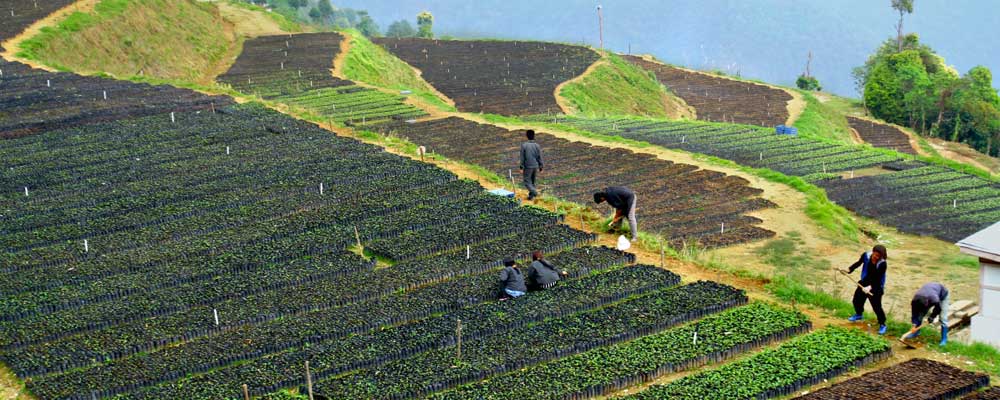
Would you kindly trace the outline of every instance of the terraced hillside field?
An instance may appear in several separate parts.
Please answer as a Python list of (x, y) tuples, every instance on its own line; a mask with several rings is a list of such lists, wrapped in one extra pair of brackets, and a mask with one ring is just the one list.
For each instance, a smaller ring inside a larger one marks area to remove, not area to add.
[(625, 56), (626, 59), (647, 70), (654, 72), (658, 79), (674, 93), (695, 109), (698, 119), (706, 121), (735, 123), (770, 127), (785, 124), (789, 116), (787, 104), (793, 98), (787, 92), (762, 85), (712, 76), (704, 73), (691, 72), (635, 56)]
[(897, 128), (893, 126), (886, 124), (853, 117), (847, 117), (850, 127), (856, 131), (864, 142), (868, 143), (876, 147), (885, 148), (908, 154), (917, 154), (910, 142), (909, 135)]
[[(723, 246), (770, 237), (775, 233), (755, 226), (763, 221), (745, 214), (751, 211), (775, 206), (770, 202), (757, 196), (761, 191), (748, 185), (744, 179), (684, 164), (678, 164), (622, 149), (593, 147), (585, 143), (569, 141), (545, 134), (539, 134), (535, 139), (544, 148), (545, 168), (538, 181), (543, 191), (585, 205), (593, 205), (592, 193), (607, 186), (622, 185), (632, 188), (638, 195), (639, 224), (643, 230), (663, 233), (674, 246), (681, 246), (683, 242), (696, 242), (708, 247)], [(523, 133), (456, 118), (450, 118), (410, 124), (385, 125), (376, 129), (401, 136), (436, 153), (484, 167), (504, 177), (518, 173), (518, 146), (524, 139)]]
[(333, 60), (340, 51), (342, 35), (330, 32), (326, 33), (308, 33), (289, 35), (264, 36), (245, 41), (242, 53), (228, 71), (217, 79), (221, 82), (226, 83), (242, 93), (257, 95), (265, 99), (305, 108), (328, 119), (342, 123), (357, 124), (390, 120), (404, 120), (425, 116), (426, 112), (404, 103), (402, 97), (359, 86), (350, 81), (337, 78), (332, 75)]
[[(908, 233), (933, 236), (944, 240), (957, 241), (997, 221), (1000, 217), (1000, 185), (975, 176), (915, 161), (900, 162), (902, 157), (857, 146), (839, 145), (807, 138), (775, 134), (769, 129), (739, 125), (660, 121), (632, 119), (591, 119), (567, 116), (538, 116), (531, 120), (555, 122), (597, 133), (624, 137), (667, 147), (711, 155), (754, 167), (767, 168), (807, 179), (826, 189), (830, 199), (861, 215), (872, 218)], [(852, 171), (877, 166), (911, 169), (906, 171), (855, 177)]]
[(767, 168), (791, 175), (822, 178), (826, 174), (855, 170), (897, 161), (900, 157), (866, 150), (862, 147), (841, 145), (802, 137), (775, 134), (773, 129), (744, 125), (633, 119), (592, 119), (568, 116), (546, 117), (539, 116), (529, 119), (538, 121), (555, 122), (594, 132), (647, 142), (669, 148), (673, 148), (715, 156), (753, 167)]
[(909, 163), (910, 169), (879, 175), (837, 180), (825, 180), (816, 182), (825, 189), (832, 200), (861, 215), (874, 218), (885, 224), (896, 227), (905, 232), (933, 236), (953, 242), (960, 240), (1000, 220), (1000, 184), (945, 168), (918, 163)]
[(489, 113), (505, 115), (524, 115), (561, 112), (554, 93), (557, 86), (583, 73), (588, 67), (599, 59), (598, 54), (586, 47), (540, 42), (506, 41), (471, 41), (378, 38), (373, 40), (395, 55), (421, 71), (423, 78), (441, 92), (453, 100), (460, 111)]

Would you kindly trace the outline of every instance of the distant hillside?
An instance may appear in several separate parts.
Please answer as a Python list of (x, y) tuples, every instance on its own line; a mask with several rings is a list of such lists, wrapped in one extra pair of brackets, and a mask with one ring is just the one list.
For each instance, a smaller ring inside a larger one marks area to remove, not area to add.
[[(808, 51), (814, 52), (812, 71), (826, 89), (840, 95), (857, 97), (850, 72), (851, 68), (863, 64), (868, 55), (885, 39), (894, 35), (895, 17), (887, 1), (858, 0), (818, 1), (761, 0), (753, 1), (713, 0), (699, 2), (684, 0), (622, 0), (604, 3), (606, 47), (619, 52), (649, 53), (667, 62), (702, 69), (718, 70), (792, 87), (796, 77), (803, 71)], [(426, 9), (435, 15), (436, 34), (462, 37), (490, 37), (563, 41), (598, 46), (596, 2), (579, 0), (548, 2), (517, 0), (471, 2), (459, 0), (423, 0), (408, 2), (393, 0), (337, 0), (337, 6), (367, 9), (383, 28), (393, 21), (406, 18), (413, 23), (416, 14)], [(1000, 70), (1000, 56), (991, 40), (1000, 30), (1000, 13), (995, 12), (996, 2), (991, 0), (957, 0), (953, 1), (918, 1), (913, 15), (906, 20), (906, 31), (919, 33), (923, 41), (934, 48), (961, 72), (981, 63), (995, 71)]]

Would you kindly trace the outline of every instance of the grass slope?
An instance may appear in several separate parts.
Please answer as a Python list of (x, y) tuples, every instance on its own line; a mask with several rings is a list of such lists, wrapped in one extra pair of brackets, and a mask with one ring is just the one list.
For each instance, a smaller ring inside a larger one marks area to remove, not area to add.
[(827, 139), (846, 144), (854, 144), (846, 117), (847, 110), (839, 109), (828, 102), (826, 103), (820, 101), (813, 95), (805, 91), (798, 91), (806, 101), (806, 108), (793, 125), (798, 129), (800, 135), (808, 137)]
[(182, 79), (203, 82), (205, 74), (217, 69), (218, 65), (237, 43), (235, 34), (213, 4), (189, 0), (101, 0), (90, 13), (75, 12), (55, 26), (43, 28), (39, 34), (23, 42), (18, 56), (36, 61), (60, 69), (69, 69), (85, 73), (104, 72), (126, 77), (140, 75), (169, 79)]
[(342, 68), (342, 72), (345, 78), (378, 87), (396, 90), (411, 90), (413, 94), (426, 102), (446, 111), (455, 111), (454, 107), (448, 104), (436, 95), (433, 87), (421, 78), (415, 69), (379, 46), (374, 44), (357, 31), (351, 31), (351, 47), (346, 55)]
[(612, 54), (607, 54), (590, 72), (579, 79), (566, 83), (559, 92), (560, 96), (567, 100), (576, 113), (594, 116), (617, 115), (641, 115), (655, 117), (677, 118), (689, 113), (682, 101), (670, 94), (655, 78), (652, 73), (646, 72)]

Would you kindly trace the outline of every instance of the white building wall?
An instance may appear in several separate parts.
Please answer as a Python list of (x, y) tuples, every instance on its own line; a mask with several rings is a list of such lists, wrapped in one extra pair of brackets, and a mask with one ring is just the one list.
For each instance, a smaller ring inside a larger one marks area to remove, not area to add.
[(971, 336), (972, 340), (990, 344), (1000, 350), (1000, 265), (981, 258), (981, 299), (980, 314), (972, 318), (971, 327)]

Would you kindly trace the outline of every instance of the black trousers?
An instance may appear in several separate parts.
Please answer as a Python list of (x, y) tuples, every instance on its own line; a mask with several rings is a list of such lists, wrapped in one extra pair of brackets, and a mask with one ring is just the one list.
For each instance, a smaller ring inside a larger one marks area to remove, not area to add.
[(882, 290), (871, 289), (872, 296), (868, 296), (861, 288), (857, 288), (853, 297), (853, 304), (856, 315), (863, 315), (865, 301), (869, 301), (880, 325), (886, 325), (886, 316), (882, 304), (882, 299), (884, 294)]

